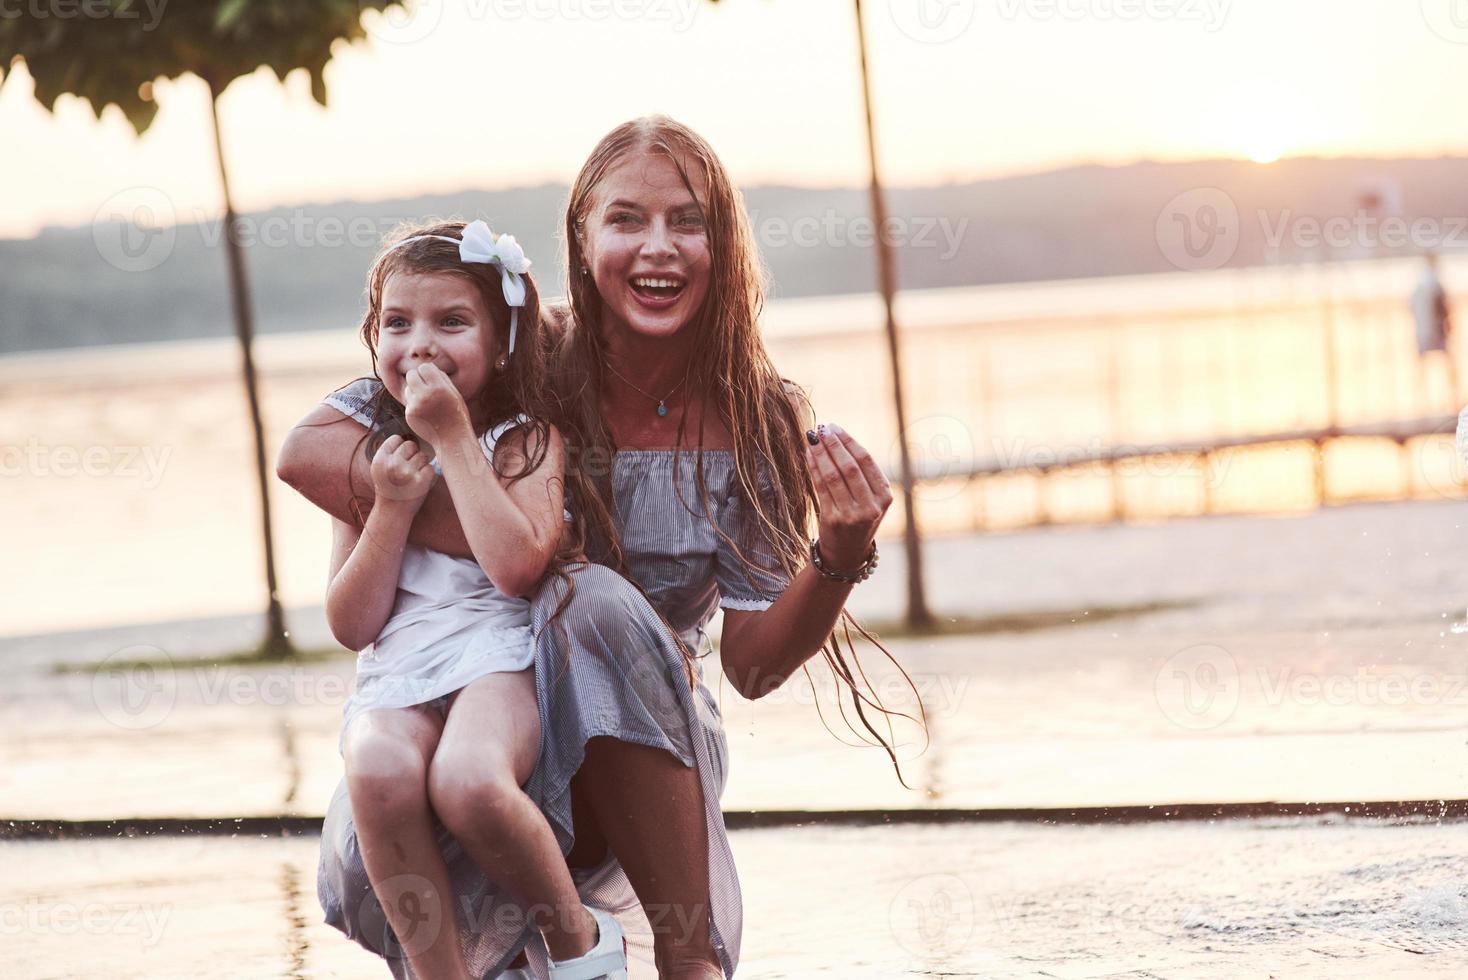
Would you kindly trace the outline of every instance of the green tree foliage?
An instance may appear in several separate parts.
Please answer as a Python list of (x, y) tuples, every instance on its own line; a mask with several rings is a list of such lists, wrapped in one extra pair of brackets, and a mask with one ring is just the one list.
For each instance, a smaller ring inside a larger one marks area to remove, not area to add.
[(35, 82), (35, 97), (48, 108), (67, 92), (88, 99), (99, 114), (108, 103), (117, 105), (140, 134), (148, 128), (158, 110), (150, 91), (154, 79), (192, 73), (207, 81), (215, 96), (236, 78), (268, 65), (280, 78), (299, 68), (309, 72), (313, 97), (324, 106), (326, 98), (323, 70), (337, 40), (353, 41), (365, 35), (359, 19), (366, 9), (384, 10), (391, 0), (101, 0), (29, 0), (14, 4), (0, 20), (0, 57), (7, 66), (22, 58)]

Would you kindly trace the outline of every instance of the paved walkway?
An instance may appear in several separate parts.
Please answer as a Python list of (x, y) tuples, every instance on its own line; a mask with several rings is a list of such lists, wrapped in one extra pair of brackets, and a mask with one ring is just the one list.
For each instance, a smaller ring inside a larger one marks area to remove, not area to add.
[[(1468, 565), (1453, 547), (1464, 505), (1423, 503), (1343, 508), (1300, 519), (1226, 518), (1147, 527), (1065, 529), (935, 543), (933, 561), (936, 605), (951, 610), (967, 595), (970, 615), (1070, 608), (1074, 626), (890, 643), (923, 699), (931, 745), (910, 722), (897, 725), (906, 790), (883, 752), (856, 743), (841, 717), (828, 669), (819, 663), (762, 701), (745, 702), (708, 662), (709, 682), (720, 690), (733, 760), (725, 810), (1040, 807), (1199, 802), (1396, 800), (1468, 797), (1468, 637), (1449, 630), (1468, 596)], [(185, 653), (226, 649), (250, 630), (238, 621), (210, 621), (0, 642), (0, 660), (10, 669), (0, 699), (0, 817), (74, 819), (320, 814), (341, 771), (335, 739), (354, 664), (350, 657), (300, 667), (239, 669), (182, 660)], [(917, 713), (912, 693), (879, 651), (866, 646), (862, 656), (883, 699), (895, 709)], [(900, 561), (893, 561), (879, 586), (860, 594), (875, 615), (899, 601)], [(166, 653), (182, 663), (177, 671), (112, 670), (107, 659)], [(308, 646), (325, 628), (301, 610), (293, 621)], [(48, 665), (62, 659), (100, 664), (98, 670), (58, 675)], [(1107, 617), (1119, 608), (1162, 600), (1172, 603), (1150, 613)]]
[[(1204, 824), (1050, 828), (1009, 824), (940, 827), (746, 831), (732, 835), (747, 910), (741, 980), (830, 977), (842, 980), (893, 980), (900, 977), (1007, 978), (1215, 978), (1463, 977), (1468, 968), (1468, 836), (1461, 825), (1384, 825), (1369, 821), (1262, 820)], [(320, 922), (314, 891), (317, 839), (173, 838), (0, 844), (0, 909), (5, 915), (7, 977), (173, 980), (385, 977), (381, 963)], [(634, 937), (634, 980), (651, 980), (645, 935)]]

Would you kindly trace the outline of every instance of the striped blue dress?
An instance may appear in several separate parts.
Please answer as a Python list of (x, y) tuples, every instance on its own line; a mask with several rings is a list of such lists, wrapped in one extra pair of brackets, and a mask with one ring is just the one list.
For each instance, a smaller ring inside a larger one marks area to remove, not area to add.
[[(570, 781), (581, 766), (588, 739), (605, 735), (667, 751), (700, 775), (707, 829), (712, 941), (728, 978), (738, 964), (742, 926), (742, 897), (719, 802), (727, 777), (728, 747), (717, 702), (703, 680), (703, 661), (696, 661), (697, 686), (689, 689), (682, 653), (649, 601), (700, 655), (712, 647), (704, 628), (719, 607), (750, 610), (766, 609), (789, 583), (766, 543), (745, 518), (731, 451), (706, 451), (702, 462), (710, 512), (705, 513), (696, 485), (696, 456), (667, 450), (622, 450), (611, 463), (614, 514), (631, 574), (648, 598), (604, 565), (590, 565), (574, 573), (575, 595), (556, 623), (546, 627), (564, 595), (564, 585), (552, 575), (531, 602), (537, 693), (542, 732), (540, 758), (524, 789), (545, 815), (565, 855), (573, 845)], [(548, 978), (545, 947), (517, 901), (492, 883), (441, 825), (437, 833), (454, 888), (464, 953), (473, 977), (496, 977), (523, 947), (536, 977)], [(370, 886), (358, 848), (345, 780), (331, 798), (322, 832), (318, 893), (327, 922), (386, 960), (395, 977), (413, 976)], [(610, 854), (598, 868), (573, 871), (583, 901), (615, 913), (628, 934), (631, 976), (653, 976), (651, 928), (616, 858)], [(378, 383), (357, 382), (328, 396), (325, 403), (367, 425), (363, 412)], [(737, 543), (748, 564), (719, 537), (716, 526)]]

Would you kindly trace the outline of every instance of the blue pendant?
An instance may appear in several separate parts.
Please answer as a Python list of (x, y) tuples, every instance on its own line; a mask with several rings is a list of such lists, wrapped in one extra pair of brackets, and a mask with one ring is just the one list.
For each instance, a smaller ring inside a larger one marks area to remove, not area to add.
[(664, 404), (660, 402), (657, 408), (657, 412), (660, 417), (666, 416), (667, 410)]

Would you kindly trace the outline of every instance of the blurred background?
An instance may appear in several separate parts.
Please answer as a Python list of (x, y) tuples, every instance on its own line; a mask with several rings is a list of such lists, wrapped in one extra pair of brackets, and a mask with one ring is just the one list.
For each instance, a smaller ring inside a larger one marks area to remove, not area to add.
[[(632, 116), (662, 111), (704, 134), (740, 184), (771, 279), (762, 327), (777, 365), (911, 488), (887, 516), (881, 573), (851, 598), (912, 678), (910, 687), (870, 644), (861, 651), (886, 702), (928, 720), (895, 728), (906, 789), (881, 750), (851, 747), (826, 667), (753, 704), (719, 681), (735, 764), (724, 803), (733, 826), (758, 826), (761, 814), (1004, 815), (1043, 823), (1067, 812), (1128, 821), (1147, 807), (1239, 815), (1360, 810), (1441, 820), (1464, 813), (1468, 572), (1457, 557), (1468, 486), (1453, 438), (1467, 364), (1454, 328), (1468, 291), (1468, 141), (1457, 96), (1468, 84), (1468, 10), (1456, 0), (1332, 4), (1321, 0), (867, 0), (486, 0), (319, 4), (217, 3), (0, 2), (0, 188), (0, 487), (8, 562), (0, 603), (1, 823), (13, 838), (86, 837), (67, 887), (54, 887), (56, 844), (8, 845), (23, 871), (0, 905), (24, 918), (125, 882), (133, 904), (188, 911), (182, 877), (141, 899), (140, 882), (196, 845), (168, 837), (116, 851), (117, 821), (218, 834), (216, 821), (250, 817), (269, 832), (310, 832), (341, 772), (335, 736), (354, 661), (331, 641), (322, 612), (330, 522), (272, 475), (280, 440), (326, 392), (370, 370), (357, 334), (366, 270), (383, 236), (402, 220), (479, 216), (524, 244), (545, 294), (563, 292), (560, 231), (569, 182), (602, 133)], [(1352, 838), (1337, 866), (1305, 868), (1322, 832), (1314, 823), (1237, 874), (1235, 904), (1174, 890), (1108, 906), (1067, 868), (1050, 868), (1072, 915), (1014, 913), (1015, 879), (970, 837), (928, 855), (944, 872), (903, 870), (920, 850), (906, 830), (884, 837), (875, 977), (940, 966), (996, 977), (1048, 958), (1097, 970), (1167, 936), (1163, 975), (1232, 975), (1207, 945), (1218, 934), (1313, 970), (1310, 948), (1397, 970), (1393, 952), (1463, 954), (1447, 937), (1468, 921), (1468, 848), (1410, 838)], [(221, 936), (260, 975), (366, 975), (375, 965), (316, 921), (313, 842), (293, 841), (260, 866), (240, 835), (210, 856), (254, 888), (269, 950)], [(1250, 881), (1265, 874), (1305, 906), (1393, 848), (1399, 911), (1341, 926), (1272, 926)], [(751, 887), (750, 976), (811, 976), (767, 879)], [(26, 929), (25, 976), (98, 975), (55, 925)], [(139, 975), (213, 975), (178, 929), (117, 959)], [(1119, 853), (1194, 853), (1204, 880), (1222, 844), (1084, 837), (1099, 864)], [(735, 852), (778, 879), (807, 844), (749, 829)], [(1055, 836), (1011, 827), (1015, 854), (1050, 853)], [(900, 349), (901, 421), (888, 335)], [(263, 534), (258, 438), (271, 519)], [(905, 908), (948, 909), (914, 923)]]

